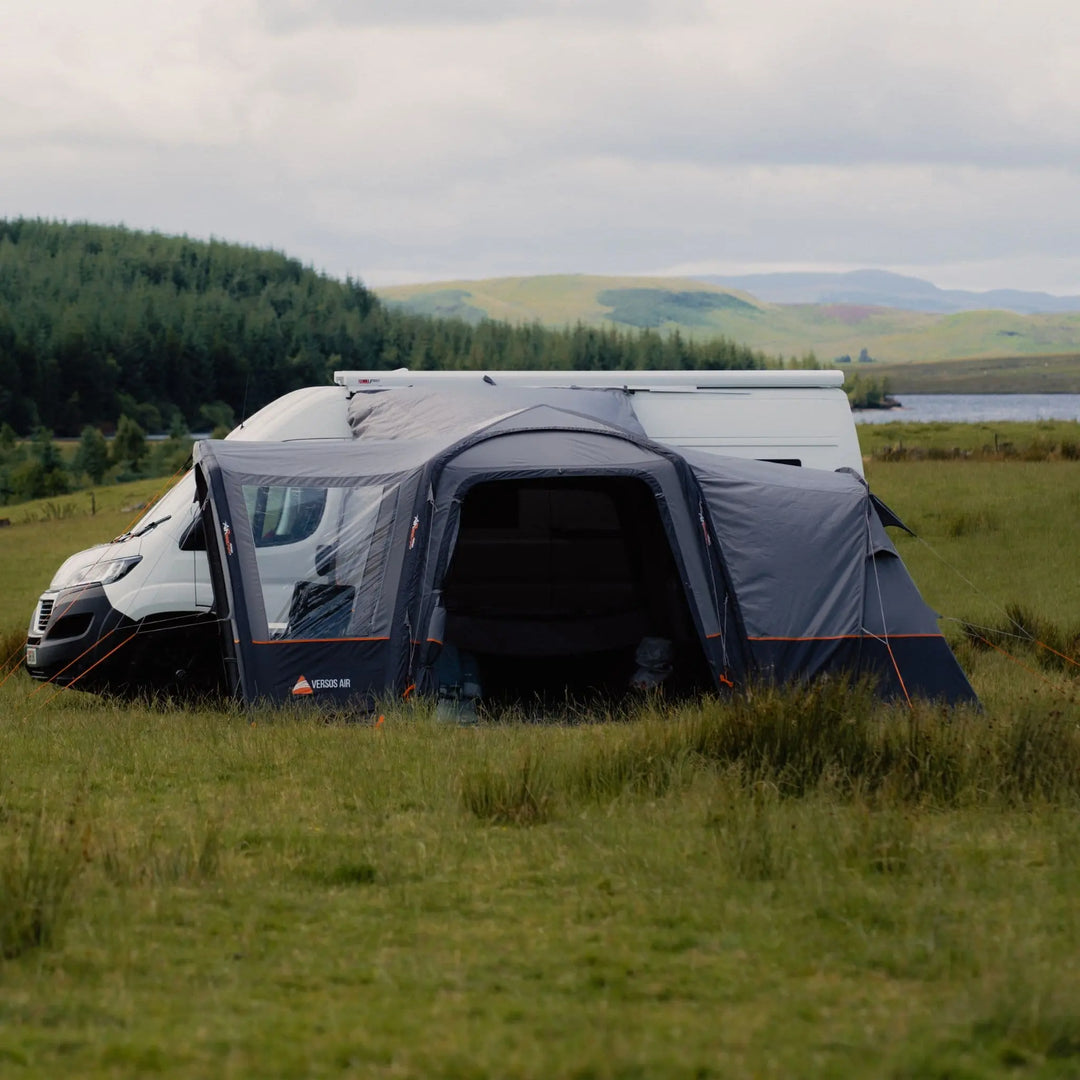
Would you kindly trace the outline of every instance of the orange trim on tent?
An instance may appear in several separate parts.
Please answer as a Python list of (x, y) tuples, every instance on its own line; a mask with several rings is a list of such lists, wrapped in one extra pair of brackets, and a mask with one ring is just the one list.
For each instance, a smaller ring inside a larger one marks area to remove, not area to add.
[(261, 645), (284, 645), (302, 643), (333, 643), (379, 641), (389, 641), (389, 636), (379, 636), (377, 637), (347, 637), (316, 639), (296, 639), (252, 640), (250, 644)]
[[(798, 637), (766, 636), (750, 636), (747, 640), (756, 641), (771, 641), (792, 642), (846, 640), (864, 640), (868, 638), (876, 640), (882, 639), (880, 635), (870, 634), (845, 634), (841, 635), (833, 635)], [(939, 638), (944, 639), (944, 635), (937, 633), (909, 633), (905, 634), (888, 634), (889, 639), (902, 638), (918, 639), (923, 638)]]

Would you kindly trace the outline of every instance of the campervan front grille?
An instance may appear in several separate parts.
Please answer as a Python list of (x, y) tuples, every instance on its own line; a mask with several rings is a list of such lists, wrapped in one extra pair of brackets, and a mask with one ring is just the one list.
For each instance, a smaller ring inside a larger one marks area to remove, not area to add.
[(44, 632), (51, 616), (55, 601), (50, 598), (44, 598), (39, 601), (38, 615), (35, 623), (36, 629), (40, 632)]

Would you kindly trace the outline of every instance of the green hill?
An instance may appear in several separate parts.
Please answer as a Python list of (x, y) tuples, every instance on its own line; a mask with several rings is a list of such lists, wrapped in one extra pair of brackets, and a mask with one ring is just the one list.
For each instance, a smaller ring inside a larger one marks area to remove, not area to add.
[(327, 360), (334, 356), (357, 366), (378, 358), (381, 349), (376, 318), (382, 309), (375, 296), (356, 282), (331, 281), (278, 252), (109, 227), (24, 220), (0, 221), (0, 420), (25, 433), (41, 424), (62, 434), (76, 434), (84, 423), (108, 425), (127, 412), (152, 429), (205, 422), (204, 409), (250, 411), (300, 384), (325, 381)]
[[(433, 284), (371, 291), (356, 281), (330, 279), (280, 252), (96, 225), (0, 219), (0, 423), (25, 436), (39, 427), (73, 437), (88, 423), (109, 430), (125, 415), (151, 431), (215, 426), (303, 385), (327, 382), (334, 368), (485, 369), (713, 369), (759, 367), (813, 351), (822, 362), (865, 349), (877, 361), (903, 362), (974, 356), (997, 358), (992, 389), (1074, 389), (1080, 349), (1080, 315), (1020, 315), (993, 311), (944, 316), (882, 308), (766, 304), (745, 293), (684, 279), (557, 276)], [(963, 363), (952, 373), (955, 386), (979, 383), (979, 368)], [(936, 364), (907, 366), (913, 378), (925, 383)]]
[(569, 325), (574, 320), (559, 318), (553, 330), (508, 309), (509, 322), (494, 322), (462, 296), (442, 295), (421, 300), (421, 314), (386, 306), (358, 282), (331, 279), (278, 252), (96, 225), (0, 219), (0, 433), (28, 435), (40, 426), (62, 435), (77, 435), (85, 424), (110, 429), (123, 415), (152, 431), (216, 426), (298, 387), (327, 382), (335, 368), (490, 369), (539, 368), (604, 370), (650, 368), (706, 369), (760, 367), (767, 361), (762, 354), (712, 333), (696, 342), (650, 329), (685, 307), (699, 319), (711, 319), (718, 310), (756, 309), (717, 290), (702, 299), (663, 296), (660, 306), (638, 291), (615, 299), (626, 319), (622, 327)]
[(677, 331), (697, 341), (719, 334), (770, 354), (801, 355), (812, 349), (821, 360), (858, 356), (864, 348), (874, 360), (898, 363), (927, 360), (1061, 354), (1080, 351), (1080, 312), (1025, 315), (1001, 310), (939, 314), (854, 304), (769, 304), (745, 293), (690, 279), (562, 275), (434, 283), (380, 288), (377, 294), (393, 308), (453, 316), (475, 321), (486, 318), (560, 326), (576, 324)]

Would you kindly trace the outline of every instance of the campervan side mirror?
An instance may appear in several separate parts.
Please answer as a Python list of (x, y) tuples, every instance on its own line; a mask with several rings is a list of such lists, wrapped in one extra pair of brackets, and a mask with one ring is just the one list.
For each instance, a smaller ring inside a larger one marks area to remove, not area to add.
[(336, 549), (333, 544), (317, 546), (315, 556), (315, 571), (317, 576), (330, 576), (334, 571), (336, 567)]

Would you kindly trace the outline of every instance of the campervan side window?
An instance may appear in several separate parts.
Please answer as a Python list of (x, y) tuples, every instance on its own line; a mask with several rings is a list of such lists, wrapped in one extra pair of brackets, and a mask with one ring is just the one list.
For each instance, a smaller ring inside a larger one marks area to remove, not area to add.
[[(388, 616), (381, 604), (383, 579), (396, 510), (398, 485), (375, 484), (356, 486), (270, 486), (242, 485), (245, 504), (252, 528), (266, 634), (270, 640), (328, 640), (385, 633)], [(257, 640), (263, 633), (259, 613), (251, 621)]]
[(314, 533), (322, 518), (326, 502), (326, 489), (318, 487), (251, 486), (244, 485), (244, 496), (250, 523), (256, 548), (293, 544), (308, 538)]

